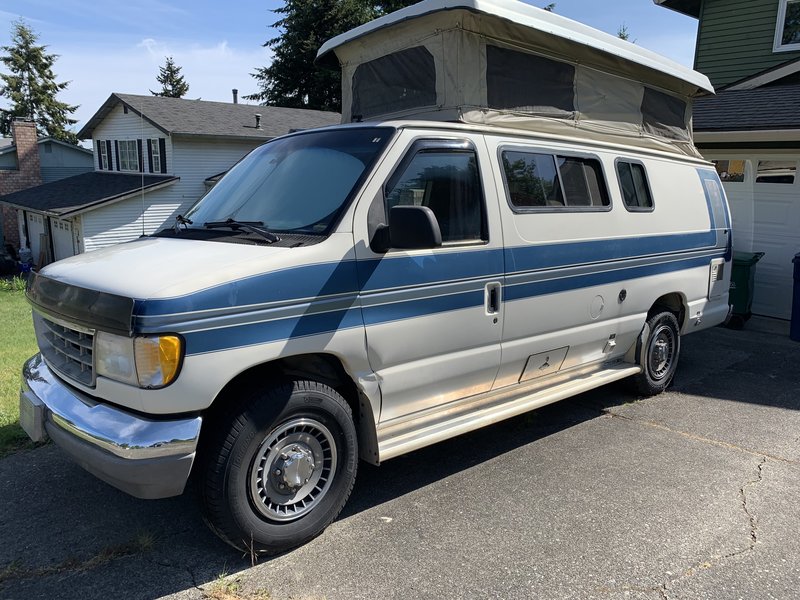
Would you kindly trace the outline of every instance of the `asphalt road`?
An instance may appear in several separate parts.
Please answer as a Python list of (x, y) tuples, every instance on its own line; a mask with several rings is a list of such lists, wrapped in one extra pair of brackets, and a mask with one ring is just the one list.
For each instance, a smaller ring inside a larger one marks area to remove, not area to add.
[(717, 329), (685, 337), (679, 373), (670, 392), (641, 401), (616, 384), (385, 463), (379, 468), (361, 465), (355, 490), (342, 516), (317, 539), (291, 553), (256, 563), (223, 545), (204, 527), (191, 495), (160, 501), (134, 500), (87, 475), (52, 446), (16, 454), (0, 461), (0, 598), (131, 598), (220, 599), (459, 598), (796, 599), (800, 591), (800, 343), (766, 332)]

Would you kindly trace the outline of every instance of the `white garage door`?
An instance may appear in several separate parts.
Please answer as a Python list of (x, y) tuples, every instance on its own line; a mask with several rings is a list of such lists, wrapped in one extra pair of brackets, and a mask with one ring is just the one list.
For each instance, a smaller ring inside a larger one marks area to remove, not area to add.
[(41, 235), (45, 232), (44, 223), (44, 218), (38, 214), (28, 212), (27, 214), (28, 238), (34, 266), (39, 264), (40, 260), (40, 254), (41, 248), (40, 243)]
[(791, 316), (793, 285), (793, 256), (800, 251), (800, 178), (797, 171), (797, 156), (771, 155), (754, 156), (742, 154), (714, 157), (727, 194), (732, 212), (734, 232), (734, 250), (766, 253), (756, 266), (756, 276), (752, 311), (756, 314), (785, 319)]
[(766, 253), (757, 266), (753, 313), (788, 319), (791, 315), (793, 280), (793, 266), (792, 259), (800, 250), (800, 182), (796, 176), (796, 161), (758, 161), (759, 168), (753, 189), (754, 210), (753, 215), (753, 251), (762, 251)]
[(70, 222), (57, 219), (51, 219), (51, 227), (53, 238), (55, 256), (55, 260), (60, 260), (74, 255), (72, 227)]

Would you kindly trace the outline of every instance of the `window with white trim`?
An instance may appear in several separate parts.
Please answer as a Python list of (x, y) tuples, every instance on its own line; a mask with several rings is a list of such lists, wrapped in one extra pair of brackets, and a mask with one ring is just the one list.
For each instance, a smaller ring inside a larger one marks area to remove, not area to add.
[(161, 173), (161, 158), (160, 153), (159, 138), (154, 138), (150, 140), (151, 153), (152, 167), (151, 171), (154, 173)]
[(106, 142), (104, 141), (98, 141), (98, 147), (100, 155), (100, 170), (109, 170), (110, 168), (108, 158)]
[(139, 164), (137, 144), (136, 140), (121, 140), (118, 142), (119, 146), (119, 154), (120, 170), (127, 171), (139, 171)]
[(800, 51), (800, 0), (780, 0), (774, 45), (774, 51)]

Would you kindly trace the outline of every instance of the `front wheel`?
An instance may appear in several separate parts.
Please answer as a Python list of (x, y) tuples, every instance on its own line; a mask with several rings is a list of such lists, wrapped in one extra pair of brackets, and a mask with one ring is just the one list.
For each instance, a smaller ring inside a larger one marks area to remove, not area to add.
[(630, 379), (635, 392), (645, 396), (652, 396), (663, 392), (669, 385), (673, 378), (677, 367), (680, 349), (680, 338), (678, 320), (672, 312), (664, 311), (651, 316), (647, 322), (650, 333), (642, 350), (641, 363), (643, 371)]
[(224, 541), (245, 552), (273, 554), (285, 551), (302, 544), (319, 534), (341, 511), (353, 487), (357, 465), (357, 439), (350, 408), (341, 395), (327, 385), (313, 381), (289, 381), (264, 391), (252, 390), (232, 405), (229, 414), (202, 449), (199, 489), (205, 520)]

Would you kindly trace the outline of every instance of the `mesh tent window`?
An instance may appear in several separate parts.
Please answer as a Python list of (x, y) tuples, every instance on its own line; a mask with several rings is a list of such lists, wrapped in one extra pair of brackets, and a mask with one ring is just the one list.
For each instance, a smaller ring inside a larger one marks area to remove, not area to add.
[(376, 115), (393, 113), (409, 109), (436, 105), (436, 71), (434, 58), (428, 49), (421, 45), (396, 52), (361, 64), (354, 71), (352, 85), (353, 92), (352, 109), (352, 120), (356, 121)]
[(487, 44), (486, 48), (487, 66), (487, 99), (489, 108), (510, 109), (538, 113), (567, 118), (572, 118), (575, 110), (574, 99), (575, 67), (570, 64), (531, 54)]

